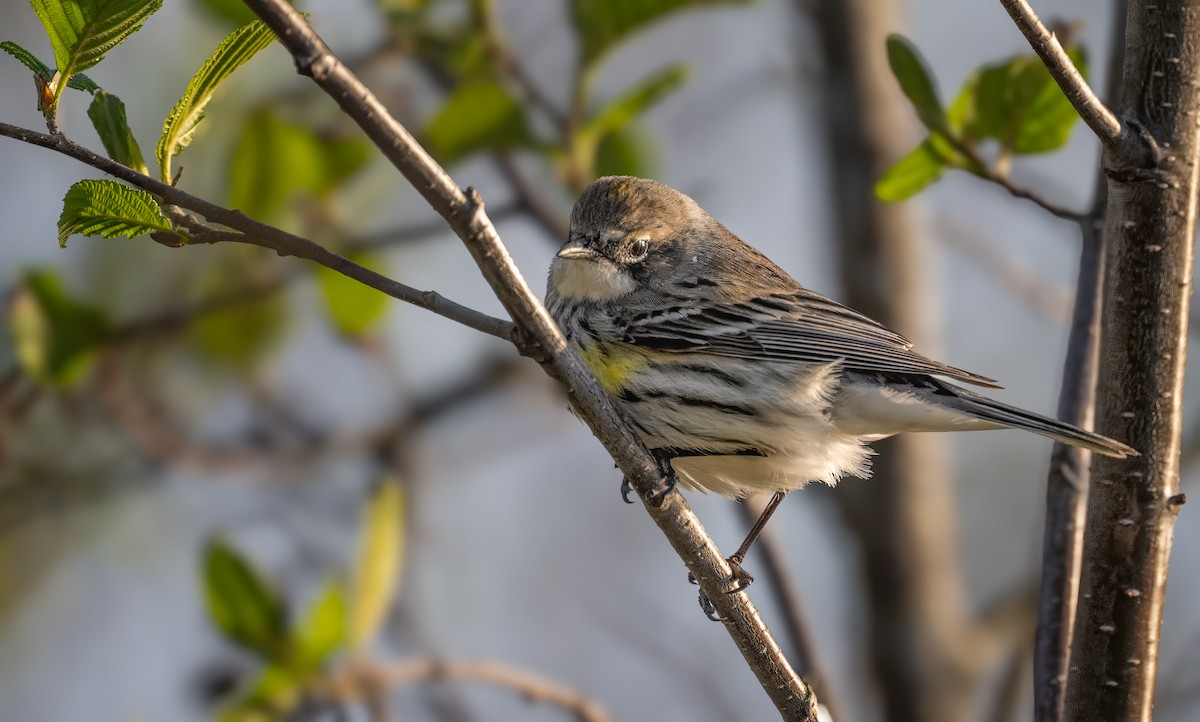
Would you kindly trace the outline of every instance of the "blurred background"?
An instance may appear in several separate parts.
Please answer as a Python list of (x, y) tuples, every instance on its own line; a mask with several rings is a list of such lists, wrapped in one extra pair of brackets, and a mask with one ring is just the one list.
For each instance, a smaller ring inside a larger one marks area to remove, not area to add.
[[(506, 344), (302, 264), (247, 247), (165, 248), (146, 239), (73, 238), (65, 251), (54, 240), (65, 189), (95, 171), (49, 151), (2, 139), (0, 283), (6, 295), (0, 362), (0, 696), (6, 720), (184, 721), (231, 718), (262, 678), (263, 658), (216, 626), (203, 571), (215, 538), (250, 562), (298, 618), (331, 580), (354, 579), (370, 491), (385, 481), (404, 492), (394, 599), (368, 651), (384, 660), (493, 660), (572, 688), (622, 720), (764, 720), (777, 715), (722, 628), (704, 619), (683, 566), (644, 513), (619, 501), (620, 474), (544, 373)], [(517, 264), (539, 294), (576, 192), (595, 176), (616, 171), (656, 177), (686, 193), (807, 286), (896, 325), (927, 354), (1004, 382), (997, 398), (1046, 414), (1055, 410), (1079, 246), (1078, 228), (967, 173), (952, 172), (910, 202), (883, 207), (869, 200), (873, 181), (924, 137), (883, 58), (884, 36), (903, 31), (924, 53), (947, 103), (974, 69), (1029, 50), (998, 3), (872, 2), (868, 22), (814, 1), (675, 2), (651, 23), (623, 24), (618, 3), (311, 0), (302, 4), (316, 29), (448, 167), (459, 185), (479, 188)], [(767, 575), (758, 549), (746, 565), (760, 580), (750, 591), (790, 654), (798, 598), (821, 671), (818, 691), (849, 720), (1031, 719), (1031, 658), (1049, 442), (1013, 431), (880, 444), (876, 478), (790, 494), (769, 527), (787, 578)], [(317, 240), (406, 283), (503, 316), (458, 239), (294, 66), (282, 47), (270, 46), (221, 89), (196, 140), (179, 159), (181, 188)], [(215, 44), (249, 16), (232, 0), (172, 0), (88, 76), (126, 102), (130, 124), (147, 157), (165, 116)], [(1177, 523), (1158, 680), (1157, 721), (1194, 720), (1200, 700), (1200, 525), (1186, 509)], [(391, 720), (568, 720), (571, 713), (503, 687), (469, 681), (402, 683), (385, 696)], [(1079, 126), (1061, 151), (1015, 159), (1011, 179), (1069, 209), (1087, 210), (1095, 180), (1098, 144)], [(58, 364), (34, 370), (17, 359), (15, 310), (32, 302), (90, 328)], [(1113, 9), (1087, 0), (1043, 0), (1038, 12), (1066, 23), (1091, 59), (1091, 80), (1103, 90)], [(44, 128), (26, 68), (0, 56), (0, 121)], [(723, 550), (733, 550), (747, 527), (738, 503), (695, 495), (690, 500)], [(0, 5), (0, 35), (50, 59), (43, 28), (26, 4)], [(82, 94), (66, 95), (60, 123), (67, 136), (99, 150)], [(1184, 491), (1194, 490), (1200, 439), (1185, 425)], [(287, 704), (288, 713), (236, 719), (320, 718), (329, 708)], [(326, 670), (345, 662), (341, 648), (322, 661)]]

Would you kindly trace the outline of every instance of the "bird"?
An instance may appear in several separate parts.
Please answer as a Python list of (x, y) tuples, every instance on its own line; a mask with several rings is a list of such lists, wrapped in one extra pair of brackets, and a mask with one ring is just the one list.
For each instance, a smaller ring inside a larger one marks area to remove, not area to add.
[(741, 240), (688, 196), (659, 181), (627, 176), (599, 177), (582, 192), (571, 212), (568, 237), (550, 265), (545, 305), (570, 344), (660, 464), (670, 491), (676, 481), (686, 489), (739, 499), (767, 491), (774, 496), (729, 563), (739, 590), (753, 579), (741, 567), (749, 549), (785, 494), (815, 481), (834, 486), (846, 476), (870, 477), (871, 442), (900, 433), (1019, 429), (1103, 455), (1121, 458), (1139, 455), (1131, 446), (1060, 421), (1000, 402), (959, 385), (1001, 389), (995, 380), (922, 356), (905, 337), (866, 316), (806, 288), (753, 247)]

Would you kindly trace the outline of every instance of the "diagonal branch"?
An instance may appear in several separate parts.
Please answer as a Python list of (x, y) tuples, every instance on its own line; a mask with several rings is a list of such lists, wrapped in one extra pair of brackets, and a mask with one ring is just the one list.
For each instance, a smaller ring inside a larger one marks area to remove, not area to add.
[(816, 699), (810, 688), (793, 670), (745, 592), (731, 592), (731, 570), (719, 551), (679, 492), (658, 496), (661, 481), (655, 460), (623, 419), (577, 354), (570, 349), (553, 320), (520, 275), (483, 208), (482, 200), (472, 188), (464, 193), (366, 87), (338, 59), (295, 9), (284, 0), (246, 0), (246, 4), (271, 28), (294, 57), (298, 72), (311, 78), (336, 101), (462, 239), (490, 286), (523, 333), (540, 346), (547, 365), (564, 381), (577, 412), (603, 444), (644, 501), (646, 508), (716, 607), (726, 627), (757, 678), (785, 719), (816, 721)]
[(478, 331), (507, 340), (512, 340), (513, 326), (507, 321), (492, 317), (452, 301), (432, 291), (422, 291), (393, 280), (355, 263), (309, 240), (259, 222), (237, 211), (225, 208), (185, 192), (98, 154), (59, 135), (50, 135), (0, 122), (0, 135), (56, 151), (159, 196), (168, 204), (191, 210), (210, 220), (238, 231), (210, 237), (206, 242), (225, 241), (239, 242), (271, 249), (282, 256), (291, 256), (313, 261), (361, 282), (399, 300), (421, 307)]

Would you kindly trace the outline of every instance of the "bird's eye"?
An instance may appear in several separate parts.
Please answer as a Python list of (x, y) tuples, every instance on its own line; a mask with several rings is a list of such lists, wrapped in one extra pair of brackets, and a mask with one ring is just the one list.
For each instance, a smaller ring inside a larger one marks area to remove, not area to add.
[(644, 238), (634, 240), (630, 246), (628, 252), (629, 260), (634, 261), (639, 260), (645, 256), (649, 249), (649, 244), (648, 240)]

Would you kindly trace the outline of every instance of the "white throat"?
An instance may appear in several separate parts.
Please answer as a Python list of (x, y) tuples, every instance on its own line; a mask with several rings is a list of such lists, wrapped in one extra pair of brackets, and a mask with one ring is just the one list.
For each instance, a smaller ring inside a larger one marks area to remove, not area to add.
[(555, 258), (551, 267), (550, 282), (560, 296), (568, 299), (598, 301), (611, 300), (625, 295), (633, 291), (637, 285), (625, 270), (606, 260), (600, 260), (573, 258)]

